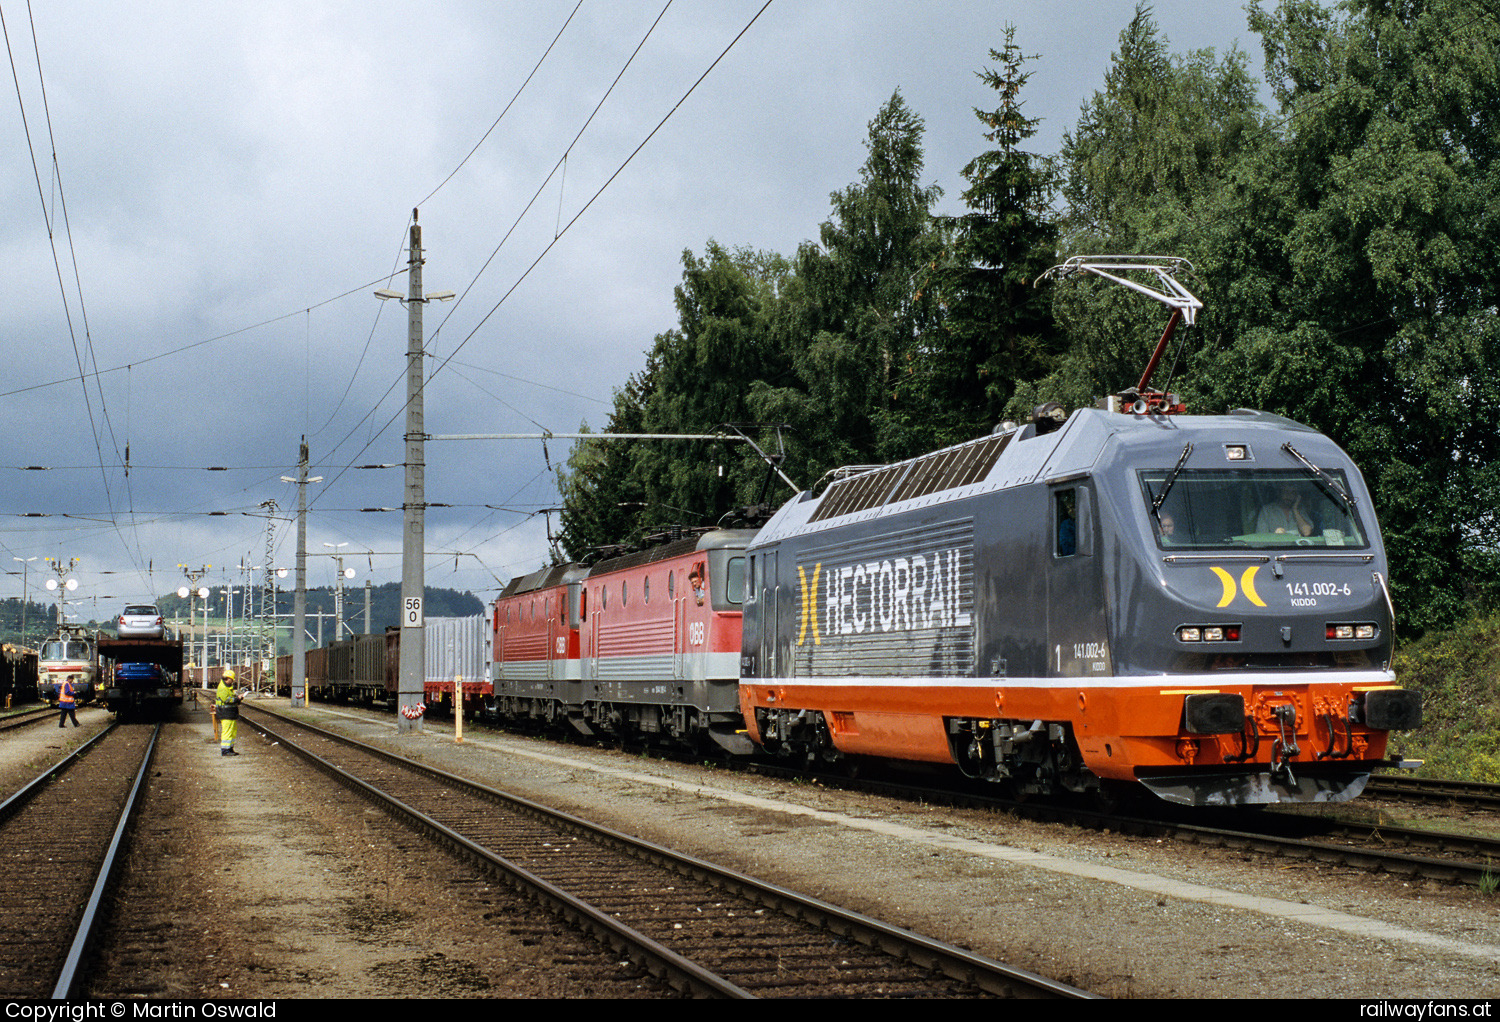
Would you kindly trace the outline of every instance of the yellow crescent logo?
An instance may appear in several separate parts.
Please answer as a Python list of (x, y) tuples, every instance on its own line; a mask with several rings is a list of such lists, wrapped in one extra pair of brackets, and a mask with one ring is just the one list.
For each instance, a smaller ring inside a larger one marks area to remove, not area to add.
[(1223, 587), (1222, 597), (1217, 606), (1222, 608), (1230, 604), (1236, 595), (1236, 584), (1232, 575), (1222, 568), (1217, 566), (1212, 566), (1211, 570), (1219, 577)]
[(816, 612), (817, 594), (821, 566), (820, 562), (815, 565), (810, 585), (803, 567), (799, 565), (797, 569), (799, 577), (801, 600), (800, 629), (796, 645), (802, 645), (805, 641), (810, 621), (815, 645), (820, 645), (820, 635)]
[(1259, 596), (1254, 587), (1254, 578), (1259, 569), (1259, 564), (1246, 569), (1240, 580), (1240, 586), (1247, 598), (1255, 605), (1261, 607), (1268, 606)]
[(1228, 606), (1235, 598), (1238, 591), (1242, 590), (1249, 601), (1258, 607), (1268, 607), (1260, 597), (1254, 586), (1254, 579), (1261, 566), (1255, 565), (1246, 569), (1242, 574), (1237, 587), (1234, 577), (1226, 570), (1217, 566), (1211, 566), (1211, 570), (1218, 576), (1223, 588), (1222, 596), (1216, 607), (1221, 608)]

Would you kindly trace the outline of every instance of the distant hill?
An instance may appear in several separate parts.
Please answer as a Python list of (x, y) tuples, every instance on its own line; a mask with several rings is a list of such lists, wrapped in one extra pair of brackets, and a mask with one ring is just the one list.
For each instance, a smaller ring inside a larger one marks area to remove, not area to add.
[[(35, 648), (56, 628), (57, 606), (55, 602), (40, 602), (27, 600), (25, 608), (26, 641), (22, 644)], [(21, 642), (22, 602), (17, 596), (0, 600), (0, 642), (17, 643)], [(71, 624), (82, 626), (91, 631), (101, 627), (113, 627), (114, 619), (110, 618), (100, 622), (70, 619)]]
[[(424, 590), (424, 614), (428, 617), (461, 617), (479, 615), (485, 612), (484, 603), (470, 592), (430, 587)], [(397, 582), (371, 587), (369, 632), (379, 634), (389, 626), (398, 626), (400, 619), (401, 585)], [(357, 632), (365, 632), (366, 589), (362, 586), (345, 588), (343, 612), (345, 621)], [(331, 586), (307, 589), (307, 613), (334, 613), (335, 593)], [(188, 619), (189, 614), (188, 600), (173, 594), (157, 599), (164, 617)], [(294, 593), (290, 591), (277, 591), (277, 614), (284, 617), (293, 613)], [(224, 613), (223, 596), (210, 597), (210, 616), (221, 617)], [(255, 614), (259, 617), (261, 593), (257, 590), (254, 599)], [(198, 615), (203, 614), (201, 601), (198, 606)], [(236, 601), (236, 617), (240, 615)]]

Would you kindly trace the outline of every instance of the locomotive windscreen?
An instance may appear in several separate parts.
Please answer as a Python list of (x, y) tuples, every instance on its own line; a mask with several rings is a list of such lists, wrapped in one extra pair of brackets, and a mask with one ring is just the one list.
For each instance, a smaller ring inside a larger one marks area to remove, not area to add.
[(58, 660), (87, 660), (91, 658), (91, 650), (87, 642), (79, 641), (50, 641), (45, 643), (39, 659), (47, 661)]
[(1320, 547), (1363, 548), (1369, 545), (1355, 510), (1345, 495), (1350, 492), (1343, 470), (1323, 469), (1327, 483), (1302, 470), (1197, 469), (1174, 472), (1169, 469), (1140, 470), (1139, 475), (1145, 512), (1151, 522), (1158, 544), (1163, 548), (1248, 548)]

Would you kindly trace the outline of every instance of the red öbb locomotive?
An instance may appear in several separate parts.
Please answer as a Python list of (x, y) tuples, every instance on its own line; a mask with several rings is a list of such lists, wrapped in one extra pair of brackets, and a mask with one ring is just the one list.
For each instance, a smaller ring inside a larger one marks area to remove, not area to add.
[(585, 734), (642, 735), (695, 743), (709, 740), (736, 754), (753, 751), (740, 723), (738, 681), (744, 583), (744, 548), (755, 532), (747, 529), (712, 529), (661, 537), (645, 549), (608, 556), (590, 565), (572, 564), (549, 567), (511, 581), (493, 605), (493, 695), (496, 712), (510, 719), (568, 725)]

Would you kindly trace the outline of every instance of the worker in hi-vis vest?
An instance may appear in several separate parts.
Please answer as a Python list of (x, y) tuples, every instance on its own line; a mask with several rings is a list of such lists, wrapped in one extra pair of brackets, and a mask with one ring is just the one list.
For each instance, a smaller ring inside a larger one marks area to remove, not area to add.
[(220, 734), (221, 756), (239, 755), (233, 747), (236, 736), (240, 698), (233, 685), (236, 676), (234, 670), (225, 670), (216, 691), (215, 708), (217, 718), (220, 724)]

